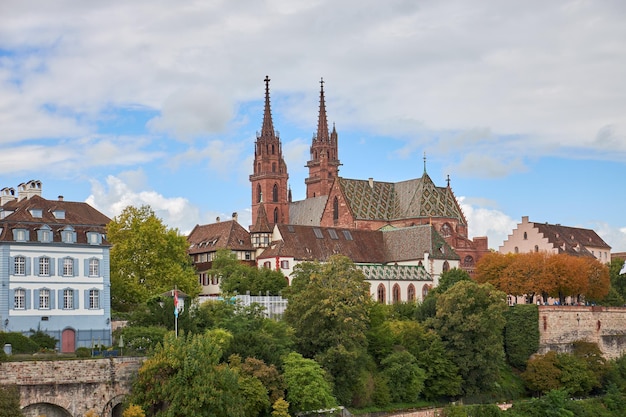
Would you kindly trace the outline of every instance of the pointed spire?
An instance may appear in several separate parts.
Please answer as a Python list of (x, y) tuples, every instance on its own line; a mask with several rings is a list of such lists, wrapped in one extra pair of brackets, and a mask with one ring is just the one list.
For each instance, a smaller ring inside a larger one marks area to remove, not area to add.
[(323, 77), (320, 82), (321, 87), (320, 94), (320, 99), (319, 114), (317, 136), (317, 141), (329, 142), (329, 135), (325, 103), (323, 84), (324, 84)]
[(270, 103), (269, 84), (270, 80), (267, 74), (264, 80), (265, 84), (265, 103), (263, 123), (262, 127), (261, 136), (264, 137), (273, 137), (275, 133), (273, 126), (273, 122), (272, 120)]
[(426, 153), (424, 150), (423, 162), (424, 160), (424, 174), (426, 174), (427, 173), (426, 168)]

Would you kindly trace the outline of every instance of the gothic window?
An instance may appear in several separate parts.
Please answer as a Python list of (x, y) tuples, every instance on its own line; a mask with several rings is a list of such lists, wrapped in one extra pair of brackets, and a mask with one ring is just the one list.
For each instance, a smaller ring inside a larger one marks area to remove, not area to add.
[(275, 173), (276, 171), (276, 163), (274, 163), (276, 162), (272, 163), (272, 172)]
[(275, 208), (274, 211), (274, 223), (278, 223), (278, 208)]
[(451, 235), (452, 229), (449, 223), (444, 223), (441, 227), (441, 233), (444, 238), (446, 237), (450, 237)]
[(335, 195), (333, 202), (333, 220), (338, 220), (339, 218), (339, 206), (338, 199)]
[(422, 299), (426, 299), (424, 298), (428, 295), (429, 291), (430, 288), (428, 284), (425, 284), (422, 289)]
[(392, 299), (394, 304), (400, 302), (401, 300), (401, 292), (400, 288), (398, 284), (394, 284), (393, 288), (392, 289)]
[(272, 194), (272, 201), (274, 202), (278, 202), (278, 188), (277, 184), (274, 184)]
[(442, 268), (443, 272), (447, 272), (450, 268), (450, 266), (448, 262), (449, 261), (444, 261), (443, 266)]
[(464, 258), (463, 266), (468, 267), (473, 267), (474, 265), (474, 260), (472, 256), (468, 255)]
[(257, 185), (257, 203), (260, 203), (262, 200), (262, 190), (260, 185), (261, 184)]
[(275, 154), (275, 147), (276, 146), (272, 145), (272, 154)]
[(524, 232), (523, 239), (526, 240), (527, 240), (528, 237), (527, 232)]
[(539, 252), (539, 248), (538, 245), (535, 245), (535, 252)]
[(514, 247), (514, 253), (517, 254), (519, 253), (519, 249), (516, 245), (516, 247)]
[(385, 288), (383, 284), (379, 284), (378, 288), (377, 289), (377, 301), (380, 303), (385, 304)]
[(408, 301), (415, 301), (415, 288), (413, 284), (411, 284), (408, 286), (407, 293), (407, 297)]

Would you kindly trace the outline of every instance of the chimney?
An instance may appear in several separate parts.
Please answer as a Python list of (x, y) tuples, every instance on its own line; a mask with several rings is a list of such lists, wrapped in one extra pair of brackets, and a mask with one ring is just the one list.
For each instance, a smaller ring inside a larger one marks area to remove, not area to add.
[(0, 191), (0, 206), (2, 206), (7, 203), (16, 200), (15, 193), (15, 189), (11, 187), (6, 187), (1, 190)]
[(42, 186), (41, 182), (37, 180), (31, 180), (26, 183), (21, 183), (18, 187), (18, 200), (29, 199), (33, 196), (37, 195), (41, 197)]
[(64, 201), (64, 197), (61, 195), (58, 196), (58, 201)]
[(368, 180), (370, 188), (374, 189), (373, 188), (374, 184), (373, 178), (371, 176)]
[(218, 217), (220, 216), (216, 217), (216, 223), (219, 223), (220, 221), (220, 217)]
[(232, 215), (232, 219), (236, 222), (238, 222), (238, 214), (237, 212), (233, 212)]

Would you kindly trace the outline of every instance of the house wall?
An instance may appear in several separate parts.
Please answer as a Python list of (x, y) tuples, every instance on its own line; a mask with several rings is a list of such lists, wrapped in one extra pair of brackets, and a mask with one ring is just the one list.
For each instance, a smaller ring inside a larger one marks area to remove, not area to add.
[[(534, 223), (528, 221), (528, 216), (523, 216), (522, 221), (512, 232), (499, 248), (499, 252), (503, 254), (512, 253), (524, 253), (535, 252), (536, 250), (535, 246), (538, 246), (538, 251), (553, 253), (558, 253), (558, 249), (553, 246), (534, 226)], [(525, 240), (524, 238), (524, 233), (528, 234)]]

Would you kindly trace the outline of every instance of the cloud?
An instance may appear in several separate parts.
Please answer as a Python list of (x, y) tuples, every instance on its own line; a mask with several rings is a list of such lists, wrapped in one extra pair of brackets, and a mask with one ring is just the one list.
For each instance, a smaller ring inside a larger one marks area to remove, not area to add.
[(496, 178), (504, 177), (515, 172), (523, 172), (527, 170), (525, 163), (519, 158), (512, 158), (505, 160), (487, 154), (469, 153), (457, 164), (451, 166), (451, 170), (467, 177)]
[[(484, 236), (488, 236), (488, 244), (490, 248), (497, 250), (503, 243), (517, 226), (517, 222), (504, 213), (496, 209), (485, 207), (478, 205), (479, 201), (474, 200), (475, 205), (469, 203), (470, 200), (462, 196), (457, 199), (468, 221), (469, 229), (469, 238)], [(490, 204), (490, 202), (482, 202), (485, 203)]]

